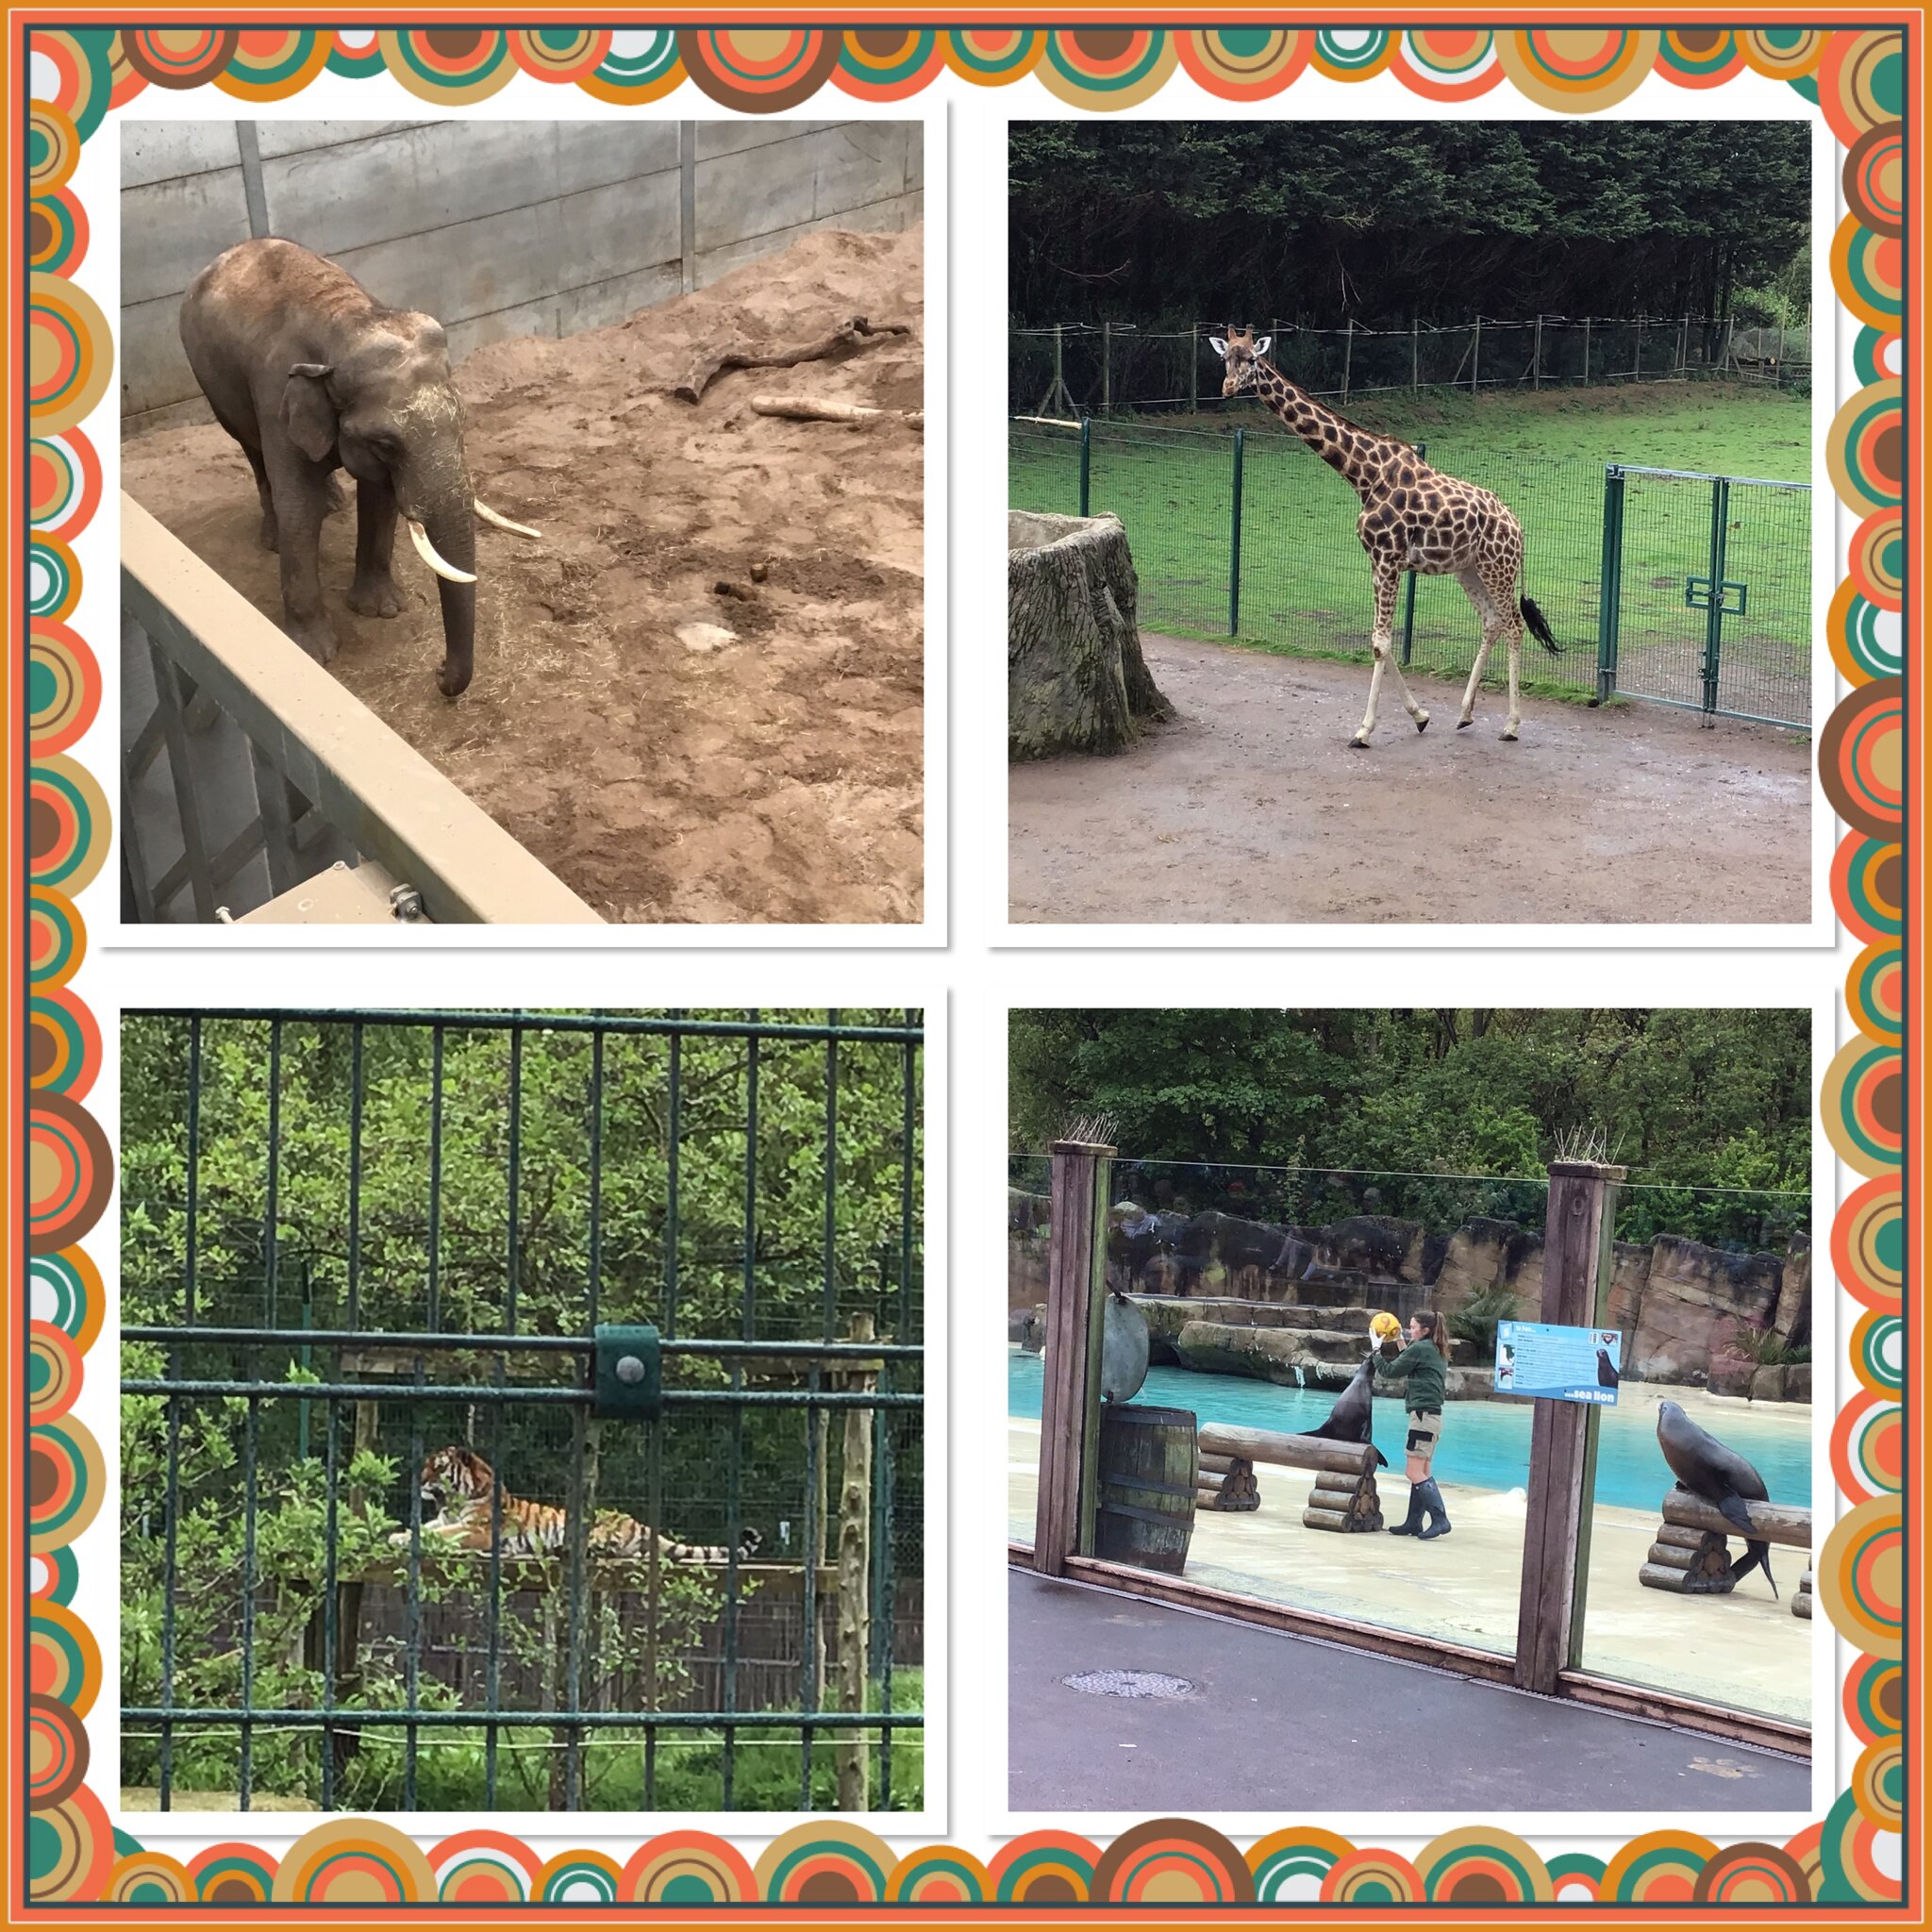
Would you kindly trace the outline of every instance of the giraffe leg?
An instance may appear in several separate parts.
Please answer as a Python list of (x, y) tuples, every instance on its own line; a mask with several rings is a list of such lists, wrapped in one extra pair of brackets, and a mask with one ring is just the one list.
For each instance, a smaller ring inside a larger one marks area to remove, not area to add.
[(1502, 625), (1507, 633), (1508, 708), (1502, 739), (1506, 741), (1517, 741), (1520, 724), (1520, 669), (1524, 626), (1517, 602), (1515, 568), (1511, 566), (1507, 573), (1498, 571), (1490, 581), (1491, 595), (1499, 607)]
[(1479, 646), (1465, 688), (1457, 729), (1467, 728), (1473, 722), (1475, 702), (1490, 653), (1503, 627), (1502, 614), (1486, 582), (1475, 569), (1466, 569), (1457, 573), (1457, 578), (1476, 611), (1482, 627)]
[(1352, 748), (1367, 748), (1375, 724), (1384, 669), (1392, 668), (1404, 705), (1420, 732), (1425, 728), (1429, 714), (1413, 699), (1398, 666), (1394, 666), (1392, 631), (1402, 571), (1396, 562), (1377, 558), (1375, 563), (1374, 628), (1371, 636), (1374, 661), (1368, 705), (1362, 724), (1350, 741)]

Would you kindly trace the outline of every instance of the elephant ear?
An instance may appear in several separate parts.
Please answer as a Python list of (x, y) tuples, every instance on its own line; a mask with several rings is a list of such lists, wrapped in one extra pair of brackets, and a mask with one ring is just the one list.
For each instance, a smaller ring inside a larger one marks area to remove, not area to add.
[(318, 363), (293, 364), (285, 386), (281, 414), (291, 441), (308, 458), (318, 461), (326, 457), (337, 441), (337, 413), (325, 383), (331, 366)]

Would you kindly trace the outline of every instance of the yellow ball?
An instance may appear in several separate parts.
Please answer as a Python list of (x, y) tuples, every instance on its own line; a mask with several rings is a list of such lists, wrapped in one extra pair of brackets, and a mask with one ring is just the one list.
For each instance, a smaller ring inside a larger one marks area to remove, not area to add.
[(1370, 1326), (1371, 1334), (1379, 1341), (1401, 1334), (1401, 1324), (1391, 1312), (1382, 1311), (1373, 1317)]

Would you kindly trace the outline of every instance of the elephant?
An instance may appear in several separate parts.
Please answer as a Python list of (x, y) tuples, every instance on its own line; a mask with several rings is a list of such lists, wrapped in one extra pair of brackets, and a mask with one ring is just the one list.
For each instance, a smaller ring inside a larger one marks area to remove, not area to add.
[(264, 236), (227, 248), (195, 276), (183, 298), (179, 331), (191, 368), (217, 420), (249, 458), (261, 505), (261, 543), (279, 558), (285, 629), (311, 656), (326, 665), (338, 647), (319, 590), (319, 542), (322, 521), (343, 501), (333, 472), (345, 469), (356, 483), (358, 537), (349, 608), (364, 617), (392, 618), (405, 602), (391, 567), (399, 513), (421, 558), (437, 575), (446, 652), (437, 680), (446, 697), (458, 697), (473, 676), (475, 624), (475, 519), (533, 539), (541, 533), (489, 510), (475, 495), (464, 450), (464, 405), (452, 381), (445, 331), (433, 316), (381, 306), (342, 267), (287, 239)]

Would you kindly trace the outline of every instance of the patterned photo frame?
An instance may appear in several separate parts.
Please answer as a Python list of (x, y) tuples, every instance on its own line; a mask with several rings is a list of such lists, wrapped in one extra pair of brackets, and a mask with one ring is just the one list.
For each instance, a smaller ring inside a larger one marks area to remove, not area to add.
[[(1906, 952), (1908, 886), (1918, 871), (1906, 806), (1924, 757), (1907, 727), (1907, 449), (1921, 447), (1923, 357), (1906, 347), (1907, 140), (1920, 142), (1924, 63), (1915, 18), (1842, 28), (1759, 27), (1722, 6), (1698, 28), (1260, 27), (570, 27), (219, 25), (113, 29), (16, 11), (8, 135), (28, 167), (16, 202), (10, 319), (14, 583), (6, 754), (25, 838), (8, 841), (9, 964), (9, 1286), (25, 1320), (10, 1333), (9, 1426), (22, 1479), (8, 1591), (17, 1774), (8, 1826), (17, 1912), (161, 1906), (781, 1904), (868, 1908), (1242, 1905), (1315, 1901), (1367, 1907), (1701, 1907), (1846, 1906), (1895, 1920), (1923, 1906), (1923, 1830), (1906, 1791), (1923, 1788), (1923, 1735), (1908, 1716), (1909, 1663), (1923, 1655), (1922, 1550), (1906, 1536), (1907, 1410), (1923, 1442), (1924, 1386), (1907, 1387), (1904, 1281), (1924, 1276), (1906, 1209), (1906, 1138), (1924, 1127), (1907, 1078), (1907, 1017), (1924, 996)], [(1783, 1843), (1720, 1843), (1684, 1829), (1643, 1833), (1607, 1857), (1543, 1852), (1484, 1824), (1438, 1836), (1413, 1857), (1292, 1824), (1242, 1848), (1207, 1824), (1159, 1819), (1102, 1843), (1058, 1829), (1011, 1838), (989, 1860), (946, 1843), (898, 1850), (866, 1827), (819, 1820), (746, 1848), (703, 1831), (669, 1829), (621, 1857), (591, 1848), (543, 1856), (508, 1833), (478, 1828), (424, 1844), (380, 1820), (330, 1817), (277, 1850), (230, 1840), (180, 1858), (119, 1831), (90, 1778), (89, 1717), (109, 1724), (98, 1642), (74, 1607), (87, 1550), (102, 1548), (105, 1457), (75, 1408), (88, 1370), (111, 1382), (103, 1283), (88, 1241), (112, 1193), (112, 1140), (88, 1103), (103, 1057), (81, 902), (110, 857), (109, 770), (78, 755), (100, 713), (110, 629), (79, 629), (82, 533), (99, 555), (113, 329), (89, 287), (90, 211), (72, 183), (83, 144), (148, 91), (208, 89), (246, 104), (289, 100), (323, 75), (386, 76), (441, 113), (463, 114), (528, 81), (628, 108), (671, 99), (730, 113), (767, 113), (841, 94), (874, 104), (1015, 86), (1006, 103), (1105, 113), (1152, 101), (1180, 75), (1212, 98), (1262, 109), (1306, 75), (1441, 103), (1510, 97), (1557, 113), (1592, 113), (1650, 89), (1716, 89), (1748, 72), (1787, 84), (1823, 116), (1838, 146), (1845, 214), (1829, 245), (1850, 379), (1841, 365), (1826, 447), (1840, 531), (1825, 640), (1845, 691), (1816, 740), (1822, 789), (1842, 825), (1830, 873), (1832, 906), (1859, 949), (1844, 982), (1845, 1041), (1822, 1079), (1820, 1124), (1855, 1184), (1837, 1208), (1830, 1241), (1846, 1351), (1830, 1458), (1839, 1513), (1816, 1564), (1816, 1594), (1839, 1641), (1840, 1713), (1852, 1740), (1829, 1809)]]

